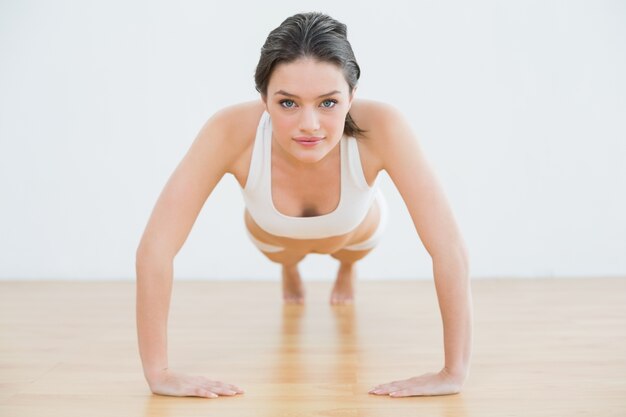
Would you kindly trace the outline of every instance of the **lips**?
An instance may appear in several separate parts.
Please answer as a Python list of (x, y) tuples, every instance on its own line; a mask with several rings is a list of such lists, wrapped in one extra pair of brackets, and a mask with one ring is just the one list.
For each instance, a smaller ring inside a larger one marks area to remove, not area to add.
[(324, 140), (324, 137), (297, 137), (293, 139), (301, 146), (307, 148), (311, 148), (315, 147)]
[(293, 139), (299, 142), (315, 142), (319, 141), (323, 139), (323, 137), (296, 137)]

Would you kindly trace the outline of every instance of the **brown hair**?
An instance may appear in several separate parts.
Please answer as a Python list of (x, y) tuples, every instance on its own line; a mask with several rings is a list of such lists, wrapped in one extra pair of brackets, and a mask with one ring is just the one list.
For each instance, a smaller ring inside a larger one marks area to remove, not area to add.
[[(289, 63), (301, 58), (313, 58), (319, 61), (332, 63), (341, 68), (352, 95), (360, 76), (360, 68), (356, 60), (350, 44), (347, 38), (347, 26), (327, 15), (317, 12), (296, 14), (286, 19), (276, 28), (270, 32), (261, 50), (261, 55), (255, 73), (256, 90), (264, 96), (267, 96), (267, 89), (271, 75), (277, 64), (282, 63)], [(358, 127), (348, 112), (344, 127), (344, 134), (349, 136), (364, 135), (366, 131)]]

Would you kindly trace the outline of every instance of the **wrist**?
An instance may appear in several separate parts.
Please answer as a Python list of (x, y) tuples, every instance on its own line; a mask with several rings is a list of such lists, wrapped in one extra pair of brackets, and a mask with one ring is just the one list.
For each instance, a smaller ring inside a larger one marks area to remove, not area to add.
[(144, 375), (147, 381), (150, 382), (150, 381), (155, 379), (164, 374), (168, 369), (168, 367), (158, 367), (160, 368), (156, 368), (148, 369), (144, 371)]
[(444, 367), (441, 371), (442, 374), (445, 374), (450, 377), (458, 381), (463, 382), (464, 382), (468, 374), (468, 371), (466, 367), (452, 367), (444, 366)]

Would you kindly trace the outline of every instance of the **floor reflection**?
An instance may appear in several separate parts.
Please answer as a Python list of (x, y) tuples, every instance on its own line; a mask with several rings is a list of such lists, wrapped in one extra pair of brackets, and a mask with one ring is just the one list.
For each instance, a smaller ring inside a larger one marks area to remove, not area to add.
[(287, 415), (304, 415), (308, 412), (315, 413), (335, 413), (354, 408), (353, 399), (357, 365), (356, 360), (355, 318), (354, 306), (304, 305), (284, 305), (282, 311), (279, 341), (271, 376), (273, 390), (271, 394), (277, 407), (280, 403), (280, 410), (275, 409), (268, 412), (268, 416), (276, 417), (277, 413)]
[[(227, 401), (188, 398), (184, 400), (152, 395), (146, 402), (145, 417), (175, 417), (205, 415), (269, 416), (352, 416), (428, 415), (435, 417), (468, 417), (463, 394), (451, 396), (394, 398), (368, 394), (369, 387), (358, 376), (370, 373), (366, 359), (364, 340), (359, 338), (359, 324), (366, 326), (367, 322), (359, 323), (357, 305), (334, 306), (319, 304), (277, 306), (276, 316), (267, 318), (274, 324), (267, 329), (275, 334), (266, 334), (269, 351), (259, 353), (259, 360), (268, 361), (260, 366), (263, 372), (256, 387), (258, 391), (252, 392), (252, 385), (236, 405)], [(398, 380), (418, 375), (408, 369), (405, 373), (393, 377)], [(387, 381), (370, 381), (372, 385)]]

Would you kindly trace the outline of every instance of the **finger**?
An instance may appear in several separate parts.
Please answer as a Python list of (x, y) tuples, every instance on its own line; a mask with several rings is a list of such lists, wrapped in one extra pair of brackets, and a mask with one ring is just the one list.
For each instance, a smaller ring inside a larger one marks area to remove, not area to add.
[(219, 396), (209, 390), (199, 387), (192, 391), (191, 397), (192, 396), (204, 397), (209, 398), (216, 398)]
[(373, 394), (382, 395), (387, 395), (388, 393), (402, 389), (399, 387), (387, 385), (372, 391)]
[(393, 381), (389, 383), (378, 385), (374, 387), (372, 391), (374, 390), (383, 389), (387, 389), (393, 387), (400, 387), (405, 386), (411, 383), (411, 379), (405, 379), (407, 380), (403, 380)]
[(420, 396), (425, 396), (440, 395), (427, 387), (419, 386), (417, 387), (413, 387), (402, 389), (390, 392), (389, 396), (394, 397)]
[(377, 390), (381, 390), (389, 388), (391, 385), (392, 387), (392, 383), (386, 383), (388, 384), (383, 384), (375, 386), (372, 390), (372, 391)]
[(418, 395), (415, 391), (414, 389), (403, 389), (395, 391), (394, 391), (389, 394), (389, 396), (394, 397), (403, 397), (415, 395)]
[(401, 389), (406, 389), (410, 387), (416, 383), (422, 381), (426, 379), (431, 375), (426, 374), (418, 377), (410, 378), (403, 380), (399, 380), (384, 384), (378, 385), (368, 392), (370, 393), (383, 394), (387, 394), (391, 392), (398, 391)]
[(203, 384), (203, 388), (211, 391), (217, 394), (222, 395), (229, 395), (227, 396), (235, 395), (238, 393), (235, 389), (231, 389), (228, 384), (220, 383), (222, 382), (212, 381), (211, 383), (207, 383)]
[(415, 385), (415, 381), (408, 379), (409, 380), (399, 381), (391, 385), (391, 392), (410, 388), (410, 387)]
[(236, 386), (231, 384), (227, 384), (228, 388), (239, 393), (243, 393), (244, 392), (243, 389), (240, 388)]
[(236, 388), (231, 388), (230, 384), (222, 384), (219, 388), (219, 394), (224, 395), (229, 395), (229, 396), (238, 394), (238, 392)]
[(389, 388), (390, 384), (384, 384), (376, 386), (369, 391), (369, 393), (380, 394), (382, 394), (385, 390)]

